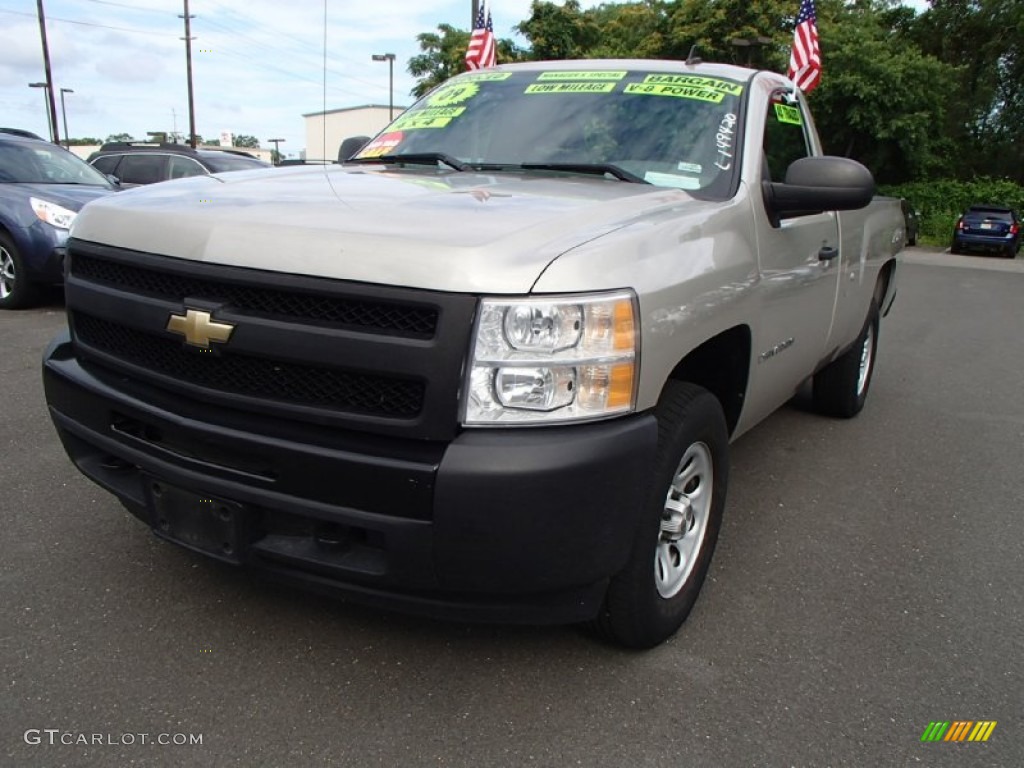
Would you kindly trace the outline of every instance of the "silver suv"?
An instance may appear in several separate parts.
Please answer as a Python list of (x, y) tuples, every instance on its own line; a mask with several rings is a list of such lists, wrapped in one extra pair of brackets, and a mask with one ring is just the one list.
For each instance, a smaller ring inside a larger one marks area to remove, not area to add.
[(267, 163), (247, 153), (236, 150), (196, 149), (181, 144), (155, 144), (107, 143), (88, 158), (88, 162), (103, 173), (117, 178), (123, 187), (129, 187), (205, 174), (271, 167)]

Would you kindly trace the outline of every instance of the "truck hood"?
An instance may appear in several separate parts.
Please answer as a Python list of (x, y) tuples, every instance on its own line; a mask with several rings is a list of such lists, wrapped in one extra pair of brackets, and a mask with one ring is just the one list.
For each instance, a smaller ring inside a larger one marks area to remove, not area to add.
[(552, 261), (571, 249), (669, 208), (706, 206), (681, 190), (579, 176), (460, 173), (421, 168), (343, 167), (258, 170), (197, 177), (130, 190), (90, 203), (74, 221), (72, 238), (190, 260), (382, 284), (459, 292), (527, 293)]

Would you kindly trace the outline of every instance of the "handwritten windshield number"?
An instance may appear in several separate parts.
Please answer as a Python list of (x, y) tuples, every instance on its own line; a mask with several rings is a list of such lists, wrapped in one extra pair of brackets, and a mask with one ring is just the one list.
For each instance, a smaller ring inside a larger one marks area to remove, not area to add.
[(737, 118), (735, 114), (729, 113), (724, 116), (720, 124), (716, 137), (717, 158), (714, 166), (723, 171), (731, 170), (733, 156), (732, 152), (735, 136)]

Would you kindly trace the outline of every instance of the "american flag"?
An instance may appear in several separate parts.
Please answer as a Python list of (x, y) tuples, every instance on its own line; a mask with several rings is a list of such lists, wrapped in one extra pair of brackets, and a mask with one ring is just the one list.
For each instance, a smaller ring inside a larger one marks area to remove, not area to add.
[(496, 61), (496, 43), (490, 11), (487, 2), (481, 2), (465, 57), (466, 65), (470, 70), (495, 66)]
[(804, 93), (808, 93), (819, 84), (821, 76), (821, 60), (814, 4), (813, 0), (802, 0), (794, 33), (794, 39), (788, 71), (788, 75)]

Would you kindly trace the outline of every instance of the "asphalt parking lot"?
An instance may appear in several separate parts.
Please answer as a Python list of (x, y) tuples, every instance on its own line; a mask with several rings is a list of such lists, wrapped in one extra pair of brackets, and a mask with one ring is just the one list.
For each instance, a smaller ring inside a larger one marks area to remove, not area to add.
[[(40, 351), (64, 322), (59, 301), (32, 311), (0, 314), (1, 412), (0, 584), (4, 606), (0, 637), (0, 764), (7, 766), (574, 766), (1024, 766), (1024, 543), (1024, 260), (959, 257), (911, 248), (902, 267), (896, 307), (882, 325), (879, 364), (866, 410), (853, 422), (820, 418), (797, 399), (736, 443), (726, 520), (708, 583), (690, 620), (672, 641), (647, 653), (628, 653), (601, 644), (579, 629), (444, 624), (369, 610), (267, 584), (159, 541), (105, 493), (81, 477), (65, 457), (47, 417), (39, 379)], [(929, 722), (997, 721), (986, 743), (922, 743)]]

